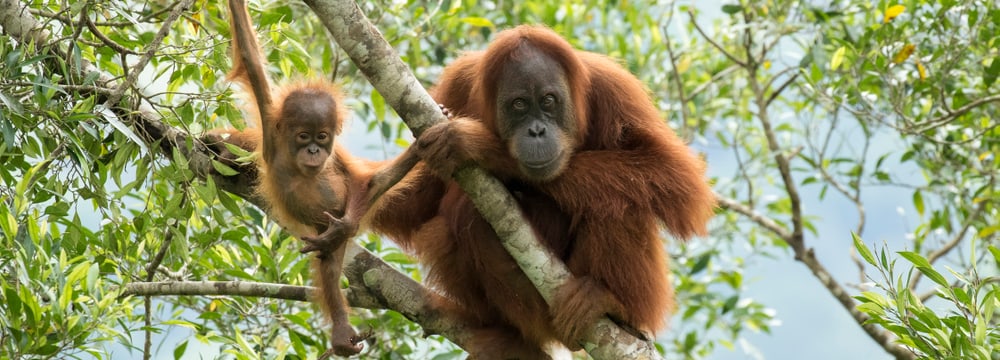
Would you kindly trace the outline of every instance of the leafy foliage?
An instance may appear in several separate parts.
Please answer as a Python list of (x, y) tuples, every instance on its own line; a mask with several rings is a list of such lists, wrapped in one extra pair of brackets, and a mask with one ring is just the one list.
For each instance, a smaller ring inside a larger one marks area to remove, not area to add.
[[(948, 269), (955, 280), (951, 283), (923, 256), (914, 252), (898, 252), (900, 256), (913, 266), (906, 274), (896, 274), (897, 261), (890, 259), (883, 248), (877, 259), (861, 240), (855, 236), (855, 245), (867, 263), (875, 267), (881, 276), (876, 283), (880, 292), (865, 291), (855, 297), (861, 302), (857, 308), (872, 317), (871, 322), (884, 327), (897, 336), (899, 342), (913, 349), (923, 359), (994, 359), (1000, 348), (1000, 332), (995, 325), (995, 311), (1000, 302), (1000, 288), (992, 278), (980, 279), (976, 267), (972, 267), (968, 276)], [(913, 269), (934, 281), (936, 289), (931, 294), (919, 295), (911, 288)], [(939, 299), (947, 305), (946, 311), (941, 311), (939, 306), (930, 307), (925, 304), (932, 299)], [(992, 258), (988, 263), (1000, 266), (1000, 252), (991, 246)]]

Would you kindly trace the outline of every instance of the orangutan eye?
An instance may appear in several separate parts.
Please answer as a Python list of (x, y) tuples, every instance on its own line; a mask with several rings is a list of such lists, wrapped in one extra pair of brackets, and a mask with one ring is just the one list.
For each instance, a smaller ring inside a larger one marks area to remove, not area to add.
[(550, 94), (545, 96), (544, 96), (542, 100), (542, 106), (548, 108), (550, 108), (555, 105), (556, 101), (556, 99), (554, 95)]
[(522, 99), (516, 99), (512, 102), (511, 106), (514, 110), (521, 111), (525, 110), (528, 106), (526, 102)]

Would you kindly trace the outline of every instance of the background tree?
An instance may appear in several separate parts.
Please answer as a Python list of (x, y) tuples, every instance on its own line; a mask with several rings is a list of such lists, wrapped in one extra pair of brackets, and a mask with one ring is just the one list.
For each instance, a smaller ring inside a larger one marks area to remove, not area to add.
[[(673, 127), (707, 156), (723, 208), (709, 238), (670, 246), (681, 308), (670, 330), (657, 342), (670, 359), (758, 355), (780, 358), (789, 352), (751, 345), (754, 331), (770, 332), (779, 317), (790, 328), (796, 319), (781, 316), (788, 304), (852, 321), (858, 344), (830, 344), (815, 327), (808, 337), (777, 340), (817, 349), (878, 344), (878, 358), (997, 358), (998, 267), (996, 189), (998, 137), (999, 5), (988, 1), (814, 2), (799, 1), (660, 3), (586, 1), (569, 3), (445, 1), (364, 2), (363, 9), (426, 86), (460, 51), (482, 48), (496, 30), (522, 23), (546, 23), (581, 48), (617, 57), (650, 88)], [(228, 190), (238, 186), (203, 176), (209, 168), (230, 171), (207, 160), (189, 135), (225, 125), (246, 126), (224, 75), (229, 66), (225, 5), (220, 2), (26, 1), (0, 0), (0, 180), (0, 346), (8, 357), (221, 356), (240, 358), (316, 356), (327, 348), (318, 312), (302, 299), (309, 261), (297, 253), (300, 244)], [(390, 157), (413, 138), (329, 36), (316, 15), (301, 3), (259, 2), (250, 6), (274, 73), (288, 77), (332, 76), (350, 96), (355, 119), (343, 138), (357, 154), (373, 158)], [(462, 357), (461, 352), (440, 336), (421, 339), (422, 330), (452, 336), (446, 320), (417, 313), (355, 285), (364, 276), (393, 276), (372, 260), (348, 269), (352, 304), (400, 311), (355, 311), (355, 325), (376, 330), (369, 355), (387, 358)], [(753, 301), (754, 288), (771, 286), (784, 274), (755, 272), (760, 265), (792, 258), (806, 266), (785, 265), (781, 272), (813, 274), (808, 283), (780, 284), (776, 304)], [(367, 235), (359, 244), (407, 275), (421, 279), (414, 261), (384, 240)], [(165, 280), (191, 285), (186, 296), (120, 297), (126, 285)], [(227, 287), (198, 286), (200, 281), (242, 281)], [(817, 350), (810, 358), (845, 356)], [(397, 279), (384, 284), (416, 286)]]

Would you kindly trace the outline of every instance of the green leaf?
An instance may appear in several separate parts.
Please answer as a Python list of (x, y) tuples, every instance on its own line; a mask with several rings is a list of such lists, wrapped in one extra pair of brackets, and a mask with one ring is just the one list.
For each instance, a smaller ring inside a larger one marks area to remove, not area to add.
[(289, 340), (292, 346), (296, 353), (301, 354), (306, 354), (307, 352), (302, 339), (296, 331), (288, 331)]
[(287, 314), (283, 317), (290, 322), (295, 324), (303, 328), (311, 328), (309, 321), (310, 313), (301, 312), (294, 314)]
[(722, 11), (727, 14), (729, 15), (733, 15), (742, 11), (743, 7), (741, 5), (731, 4), (726, 4), (722, 6)]
[[(238, 204), (232, 198), (228, 193), (221, 193), (216, 197), (222, 205), (222, 206), (234, 214), (240, 214), (242, 211)], [(208, 181), (214, 182), (215, 181), (208, 177)]]
[(224, 164), (216, 160), (212, 160), (211, 163), (214, 169), (220, 174), (224, 176), (234, 176), (239, 174), (239, 172)]
[(994, 246), (991, 245), (987, 247), (992, 255), (993, 255), (994, 259), (998, 266), (1000, 266), (1000, 249)]
[(45, 208), (45, 214), (50, 216), (59, 217), (63, 217), (69, 214), (69, 210), (71, 209), (72, 204), (64, 202), (57, 202), (52, 205)]
[(982, 300), (983, 306), (983, 310), (979, 313), (986, 319), (993, 319), (993, 315), (1000, 300), (1000, 288), (995, 288), (988, 293)]
[(915, 208), (919, 215), (923, 216), (925, 211), (925, 209), (924, 202), (922, 197), (922, 193), (918, 190), (913, 193), (913, 198), (912, 200)]
[(862, 303), (856, 306), (856, 309), (873, 317), (878, 317), (882, 316), (885, 312), (884, 308), (873, 302), (868, 303)]
[(999, 230), (1000, 230), (1000, 225), (995, 225), (993, 226), (989, 226), (982, 229), (978, 232), (977, 231), (977, 236), (980, 238), (986, 238)]
[(457, 351), (453, 351), (437, 355), (433, 358), (430, 360), (454, 360), (461, 359), (464, 357), (465, 353), (460, 351), (455, 350)]
[(851, 234), (855, 247), (859, 254), (865, 261), (871, 265), (876, 266), (875, 259), (873, 255), (857, 234), (852, 231)]
[(706, 253), (698, 258), (694, 265), (692, 267), (690, 274), (693, 275), (697, 274), (705, 269), (709, 263), (711, 259), (711, 253)]
[(13, 315), (20, 314), (22, 306), (21, 300), (14, 289), (10, 287), (6, 287), (4, 290), (4, 298), (6, 301), (6, 308), (9, 314)]
[(392, 129), (390, 124), (386, 122), (381, 122), (380, 124), (381, 136), (385, 139), (386, 139), (390, 138), (392, 133)]
[(975, 316), (975, 333), (974, 338), (976, 344), (984, 344), (986, 336), (987, 328), (987, 322), (981, 315)]
[(118, 131), (123, 134), (132, 142), (140, 147), (144, 153), (148, 153), (149, 151), (144, 141), (140, 138), (125, 124), (119, 119), (117, 115), (102, 105), (95, 107), (95, 112), (102, 114), (104, 119)]
[(917, 253), (913, 252), (906, 251), (902, 251), (897, 253), (912, 263), (916, 267), (931, 267), (931, 265), (924, 257)]
[(905, 152), (904, 153), (899, 160), (901, 164), (902, 163), (912, 159), (917, 153), (913, 150), (909, 150)]
[(242, 162), (240, 159), (251, 157), (254, 157), (254, 152), (248, 151), (237, 145), (229, 143), (224, 143), (224, 145), (228, 151), (237, 156), (238, 156), (237, 162)]
[(198, 326), (189, 321), (180, 319), (167, 319), (162, 322), (162, 324), (176, 326), (185, 328), (193, 330), (197, 330)]
[(917, 269), (926, 276), (936, 283), (942, 286), (946, 287), (950, 287), (950, 285), (947, 281), (942, 275), (932, 268), (928, 267), (918, 267)]
[(86, 278), (86, 288), (88, 292), (94, 292), (96, 288), (100, 274), (100, 267), (97, 263), (93, 263), (89, 266)]
[(461, 22), (478, 27), (483, 27), (494, 28), (495, 26), (489, 19), (482, 17), (465, 17), (460, 19)]
[(830, 66), (831, 70), (837, 70), (843, 62), (845, 56), (846, 50), (846, 46), (842, 46), (836, 50), (832, 56)]
[(882, 295), (878, 293), (867, 291), (861, 293), (860, 297), (866, 299), (870, 302), (876, 303), (881, 307), (885, 307), (889, 306), (889, 301)]
[(803, 56), (798, 65), (801, 68), (805, 68), (812, 64), (814, 59), (814, 56), (812, 52), (808, 52)]
[(1000, 74), (1000, 57), (994, 57), (991, 61), (991, 65), (984, 69), (984, 74), (983, 79), (984, 86), (988, 88), (995, 82)]
[(696, 333), (692, 331), (686, 334), (683, 344), (683, 348), (685, 351), (689, 351), (695, 347), (698, 342), (697, 335)]
[(274, 7), (261, 12), (258, 18), (259, 23), (258, 25), (262, 27), (282, 23), (286, 23), (294, 20), (292, 9), (289, 5), (284, 5), (280, 6)]
[(6, 107), (9, 110), (14, 114), (18, 115), (23, 113), (23, 105), (17, 100), (6, 95), (7, 94), (0, 93), (0, 100)]
[(217, 192), (214, 186), (209, 186), (209, 184), (204, 184), (191, 187), (198, 195), (202, 200), (209, 204), (213, 203), (215, 199)]
[(390, 253), (382, 257), (384, 261), (391, 263), (404, 264), (413, 264), (415, 263), (414, 259), (410, 256), (403, 253), (397, 252), (393, 252), (395, 253)]
[(0, 145), (0, 153), (4, 152), (4, 148), (11, 145), (15, 143), (15, 131), (13, 122), (4, 115), (4, 112), (0, 111), (0, 134), (2, 134), (2, 138), (3, 142)]
[(739, 301), (739, 296), (735, 295), (733, 295), (726, 299), (721, 310), (722, 315), (727, 313), (736, 307)]
[(380, 123), (384, 122), (386, 113), (386, 104), (383, 96), (376, 90), (372, 90), (370, 96), (371, 104), (374, 114), (376, 121)]
[(929, 333), (932, 337), (932, 339), (936, 345), (938, 345), (946, 350), (951, 350), (951, 343), (949, 339), (949, 333), (944, 329), (940, 329), (936, 328), (934, 329), (930, 329)]
[(967, 292), (964, 289), (960, 288), (954, 288), (953, 292), (955, 299), (964, 304), (971, 304), (971, 298)]
[(898, 252), (900, 255), (912, 263), (917, 269), (919, 271), (936, 283), (945, 287), (950, 287), (950, 285), (944, 277), (932, 267), (928, 260), (919, 254), (914, 252)]
[(173, 351), (173, 355), (174, 359), (182, 359), (188, 345), (188, 342), (189, 341), (185, 340), (179, 344)]
[(911, 309), (916, 316), (925, 324), (929, 326), (934, 328), (938, 328), (942, 326), (941, 320), (938, 317), (931, 309), (924, 307), (912, 307)]

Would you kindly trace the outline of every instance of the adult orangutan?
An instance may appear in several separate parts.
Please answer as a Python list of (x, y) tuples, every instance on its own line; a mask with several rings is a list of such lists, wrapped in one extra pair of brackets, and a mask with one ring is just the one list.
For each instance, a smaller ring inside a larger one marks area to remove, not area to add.
[[(544, 27), (522, 26), (499, 33), (485, 51), (466, 54), (447, 67), (432, 95), (456, 116), (427, 130), (413, 146), (427, 164), (389, 193), (371, 213), (372, 226), (415, 253), (428, 268), (428, 281), (446, 296), (440, 305), (462, 315), (476, 326), (473, 342), (466, 347), (474, 358), (549, 358), (544, 349), (555, 340), (575, 350), (583, 332), (604, 315), (650, 335), (661, 329), (675, 305), (660, 228), (680, 239), (706, 234), (706, 223), (713, 213), (714, 197), (705, 178), (705, 165), (664, 122), (641, 82), (608, 57), (576, 50), (554, 32)], [(565, 262), (574, 277), (558, 291), (549, 308), (456, 183), (448, 180), (455, 169), (474, 164), (483, 167), (501, 180), (517, 200), (526, 218), (553, 256)]]

